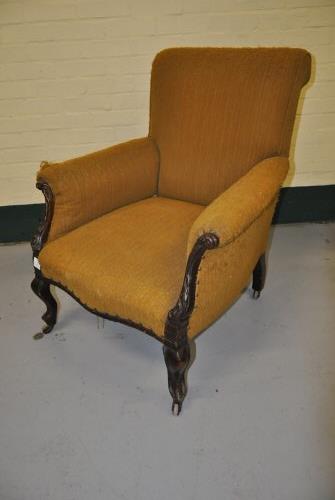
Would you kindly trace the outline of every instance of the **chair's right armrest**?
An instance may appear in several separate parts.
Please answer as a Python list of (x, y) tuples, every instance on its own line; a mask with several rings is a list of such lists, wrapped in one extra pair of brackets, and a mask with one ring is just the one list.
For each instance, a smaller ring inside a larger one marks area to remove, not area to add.
[(127, 142), (90, 154), (60, 163), (51, 163), (43, 162), (37, 176), (37, 187), (48, 190), (53, 203), (51, 224), (48, 234), (48, 241), (52, 240), (79, 226), (122, 206), (153, 196), (157, 191), (159, 162), (159, 154), (154, 141), (148, 137)]

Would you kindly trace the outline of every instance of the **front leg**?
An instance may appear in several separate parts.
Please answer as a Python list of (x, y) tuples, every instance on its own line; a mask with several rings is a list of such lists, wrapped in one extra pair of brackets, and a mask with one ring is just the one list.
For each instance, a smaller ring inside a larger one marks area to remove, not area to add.
[(168, 374), (168, 382), (169, 390), (173, 400), (172, 407), (172, 413), (175, 415), (179, 415), (181, 411), (182, 405), (187, 393), (187, 383), (186, 378), (188, 369), (191, 363), (191, 347), (188, 339), (183, 345), (175, 349), (167, 346), (163, 346), (163, 352)]
[(34, 339), (38, 339), (43, 337), (43, 336), (51, 331), (56, 323), (57, 317), (57, 303), (51, 293), (50, 288), (50, 284), (39, 274), (35, 274), (35, 277), (31, 283), (31, 287), (35, 294), (43, 301), (47, 308), (46, 312), (43, 314), (42, 319), (45, 321), (46, 325), (42, 330), (43, 331), (34, 335)]

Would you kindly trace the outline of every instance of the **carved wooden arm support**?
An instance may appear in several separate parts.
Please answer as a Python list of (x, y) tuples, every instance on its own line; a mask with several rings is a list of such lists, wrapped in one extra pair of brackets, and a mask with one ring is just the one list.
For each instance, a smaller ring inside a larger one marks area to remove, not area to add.
[(219, 239), (217, 235), (213, 233), (207, 233), (200, 236), (197, 240), (188, 258), (183, 284), (179, 297), (176, 304), (168, 313), (165, 326), (165, 337), (174, 344), (177, 349), (187, 341), (187, 330), (189, 319), (194, 308), (197, 282), (197, 275), (201, 260), (206, 251), (216, 248), (219, 244)]
[(37, 189), (41, 190), (44, 195), (45, 199), (45, 211), (43, 219), (41, 220), (35, 233), (32, 238), (31, 242), (31, 246), (33, 251), (33, 257), (38, 257), (38, 255), (47, 240), (53, 215), (54, 209), (54, 198), (53, 193), (50, 186), (45, 180), (41, 178), (36, 184)]

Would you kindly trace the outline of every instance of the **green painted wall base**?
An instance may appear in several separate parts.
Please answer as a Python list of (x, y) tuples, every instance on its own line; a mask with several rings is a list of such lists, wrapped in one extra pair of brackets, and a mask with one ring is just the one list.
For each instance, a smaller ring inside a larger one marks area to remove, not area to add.
[[(273, 220), (274, 224), (306, 222), (326, 222), (335, 220), (335, 185), (328, 185), (324, 186), (314, 186), (302, 187), (282, 188), (280, 194), (279, 200)], [(28, 204), (26, 205), (0, 206), (0, 243), (29, 241), (43, 215), (44, 209), (44, 204)]]
[(44, 204), (28, 204), (24, 205), (0, 206), (0, 243), (30, 241), (32, 235), (36, 229), (39, 221), (43, 217), (44, 209)]
[(300, 187), (282, 188), (272, 223), (314, 222), (324, 222), (335, 221), (335, 185), (326, 185), (322, 186), (314, 186)]

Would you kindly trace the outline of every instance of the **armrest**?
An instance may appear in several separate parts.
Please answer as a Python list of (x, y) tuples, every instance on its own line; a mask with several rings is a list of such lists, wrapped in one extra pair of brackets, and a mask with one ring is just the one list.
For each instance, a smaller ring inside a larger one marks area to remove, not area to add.
[(130, 141), (90, 154), (60, 163), (43, 163), (37, 175), (37, 182), (46, 183), (50, 186), (53, 196), (53, 215), (48, 240), (52, 240), (79, 226), (112, 210), (122, 206), (155, 195), (157, 188), (159, 160), (158, 152), (155, 144), (150, 137)]
[(239, 235), (252, 225), (255, 220), (261, 215), (274, 200), (287, 173), (289, 165), (288, 157), (272, 157), (262, 161), (255, 166), (245, 175), (241, 178), (206, 207), (193, 224), (190, 231), (188, 241), (188, 255), (189, 255), (197, 239), (205, 233), (215, 233), (219, 238), (219, 247), (225, 246), (236, 239)]

